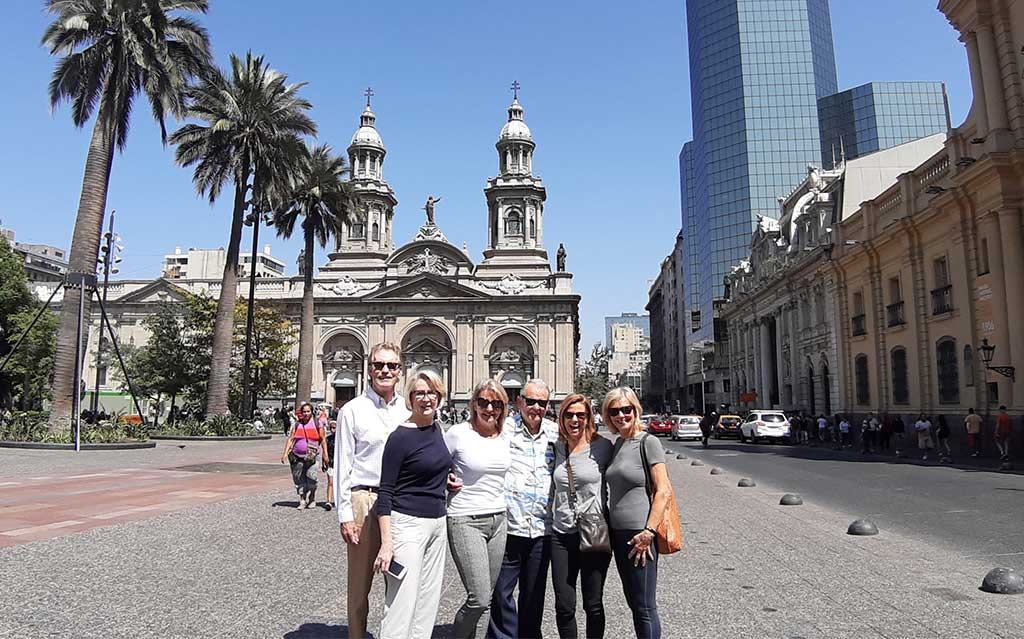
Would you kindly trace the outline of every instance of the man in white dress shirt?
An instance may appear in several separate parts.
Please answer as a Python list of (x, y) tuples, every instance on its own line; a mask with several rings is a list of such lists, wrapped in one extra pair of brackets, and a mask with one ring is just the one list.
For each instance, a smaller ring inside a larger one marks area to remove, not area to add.
[(371, 348), (368, 359), (368, 372), (371, 383), (363, 394), (348, 402), (340, 411), (334, 452), (336, 497), (341, 533), (347, 545), (348, 559), (347, 598), (348, 636), (357, 639), (365, 637), (369, 607), (368, 598), (373, 578), (373, 564), (382, 542), (375, 508), (380, 481), (383, 450), (388, 437), (397, 426), (408, 419), (410, 414), (401, 395), (395, 391), (402, 372), (400, 347), (386, 341)]

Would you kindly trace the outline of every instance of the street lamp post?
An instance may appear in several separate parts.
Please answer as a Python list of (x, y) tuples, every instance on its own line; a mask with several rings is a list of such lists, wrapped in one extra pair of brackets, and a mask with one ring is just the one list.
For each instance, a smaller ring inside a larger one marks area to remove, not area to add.
[(1015, 367), (1011, 366), (990, 366), (996, 348), (994, 345), (990, 345), (987, 338), (983, 338), (982, 345), (978, 349), (981, 353), (982, 359), (985, 365), (986, 370), (991, 370), (1003, 376), (1008, 378), (1012, 381), (1015, 381)]
[[(100, 249), (102, 254), (98, 260), (103, 270), (103, 284), (101, 297), (104, 307), (106, 303), (110, 273), (116, 274), (120, 271), (114, 265), (122, 261), (116, 254), (124, 249), (119, 243), (120, 238), (114, 232), (114, 221), (116, 210), (111, 210), (108, 230), (104, 235), (105, 244)], [(97, 341), (96, 362), (96, 372), (94, 390), (92, 395), (90, 408), (94, 421), (99, 409), (99, 393), (103, 351), (104, 347), (104, 336), (103, 327), (101, 323)]]
[(254, 210), (246, 217), (244, 224), (253, 226), (253, 233), (250, 266), (248, 299), (242, 379), (242, 401), (240, 413), (241, 418), (247, 420), (252, 417), (252, 406), (253, 402), (251, 372), (251, 347), (254, 318), (254, 300), (258, 252), (259, 229), (262, 222), (262, 214), (258, 209), (258, 205), (253, 203)]

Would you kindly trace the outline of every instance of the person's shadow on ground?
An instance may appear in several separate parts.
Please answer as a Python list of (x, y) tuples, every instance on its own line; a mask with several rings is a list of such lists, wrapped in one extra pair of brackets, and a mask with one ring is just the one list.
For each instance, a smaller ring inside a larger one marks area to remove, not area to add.
[[(350, 637), (347, 625), (332, 625), (320, 623), (305, 623), (295, 630), (284, 635), (282, 639), (363, 639), (361, 638)], [(433, 639), (449, 639), (454, 637), (454, 624), (434, 625), (432, 635)], [(374, 639), (375, 635), (368, 633), (369, 639)]]

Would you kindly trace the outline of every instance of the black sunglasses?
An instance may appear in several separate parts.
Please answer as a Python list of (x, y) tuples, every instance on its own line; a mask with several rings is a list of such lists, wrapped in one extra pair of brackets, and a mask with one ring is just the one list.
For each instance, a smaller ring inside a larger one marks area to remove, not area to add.
[(579, 421), (586, 421), (588, 416), (586, 412), (580, 411), (582, 412), (567, 412), (563, 414), (565, 420), (569, 420), (575, 418)]
[(624, 416), (631, 416), (634, 411), (633, 407), (629, 405), (625, 406), (619, 407), (611, 407), (607, 410), (610, 417), (616, 417), (621, 414)]
[(546, 408), (550, 400), (544, 399), (539, 399), (522, 396), (522, 398), (526, 406), (539, 406), (543, 408)]
[(482, 410), (491, 407), (495, 410), (500, 411), (504, 409), (505, 404), (500, 400), (489, 400), (482, 397), (476, 397), (475, 402), (477, 407)]
[(382, 362), (376, 361), (371, 363), (372, 366), (375, 371), (382, 371), (385, 367), (391, 371), (395, 371), (401, 368), (401, 363), (397, 362)]

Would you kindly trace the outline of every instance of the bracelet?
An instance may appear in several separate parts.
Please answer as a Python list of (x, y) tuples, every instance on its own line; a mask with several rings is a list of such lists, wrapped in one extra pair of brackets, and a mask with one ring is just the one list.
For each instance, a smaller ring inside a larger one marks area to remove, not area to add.
[(643, 530), (650, 532), (653, 536), (657, 537), (657, 533), (656, 530), (650, 527), (645, 527)]

